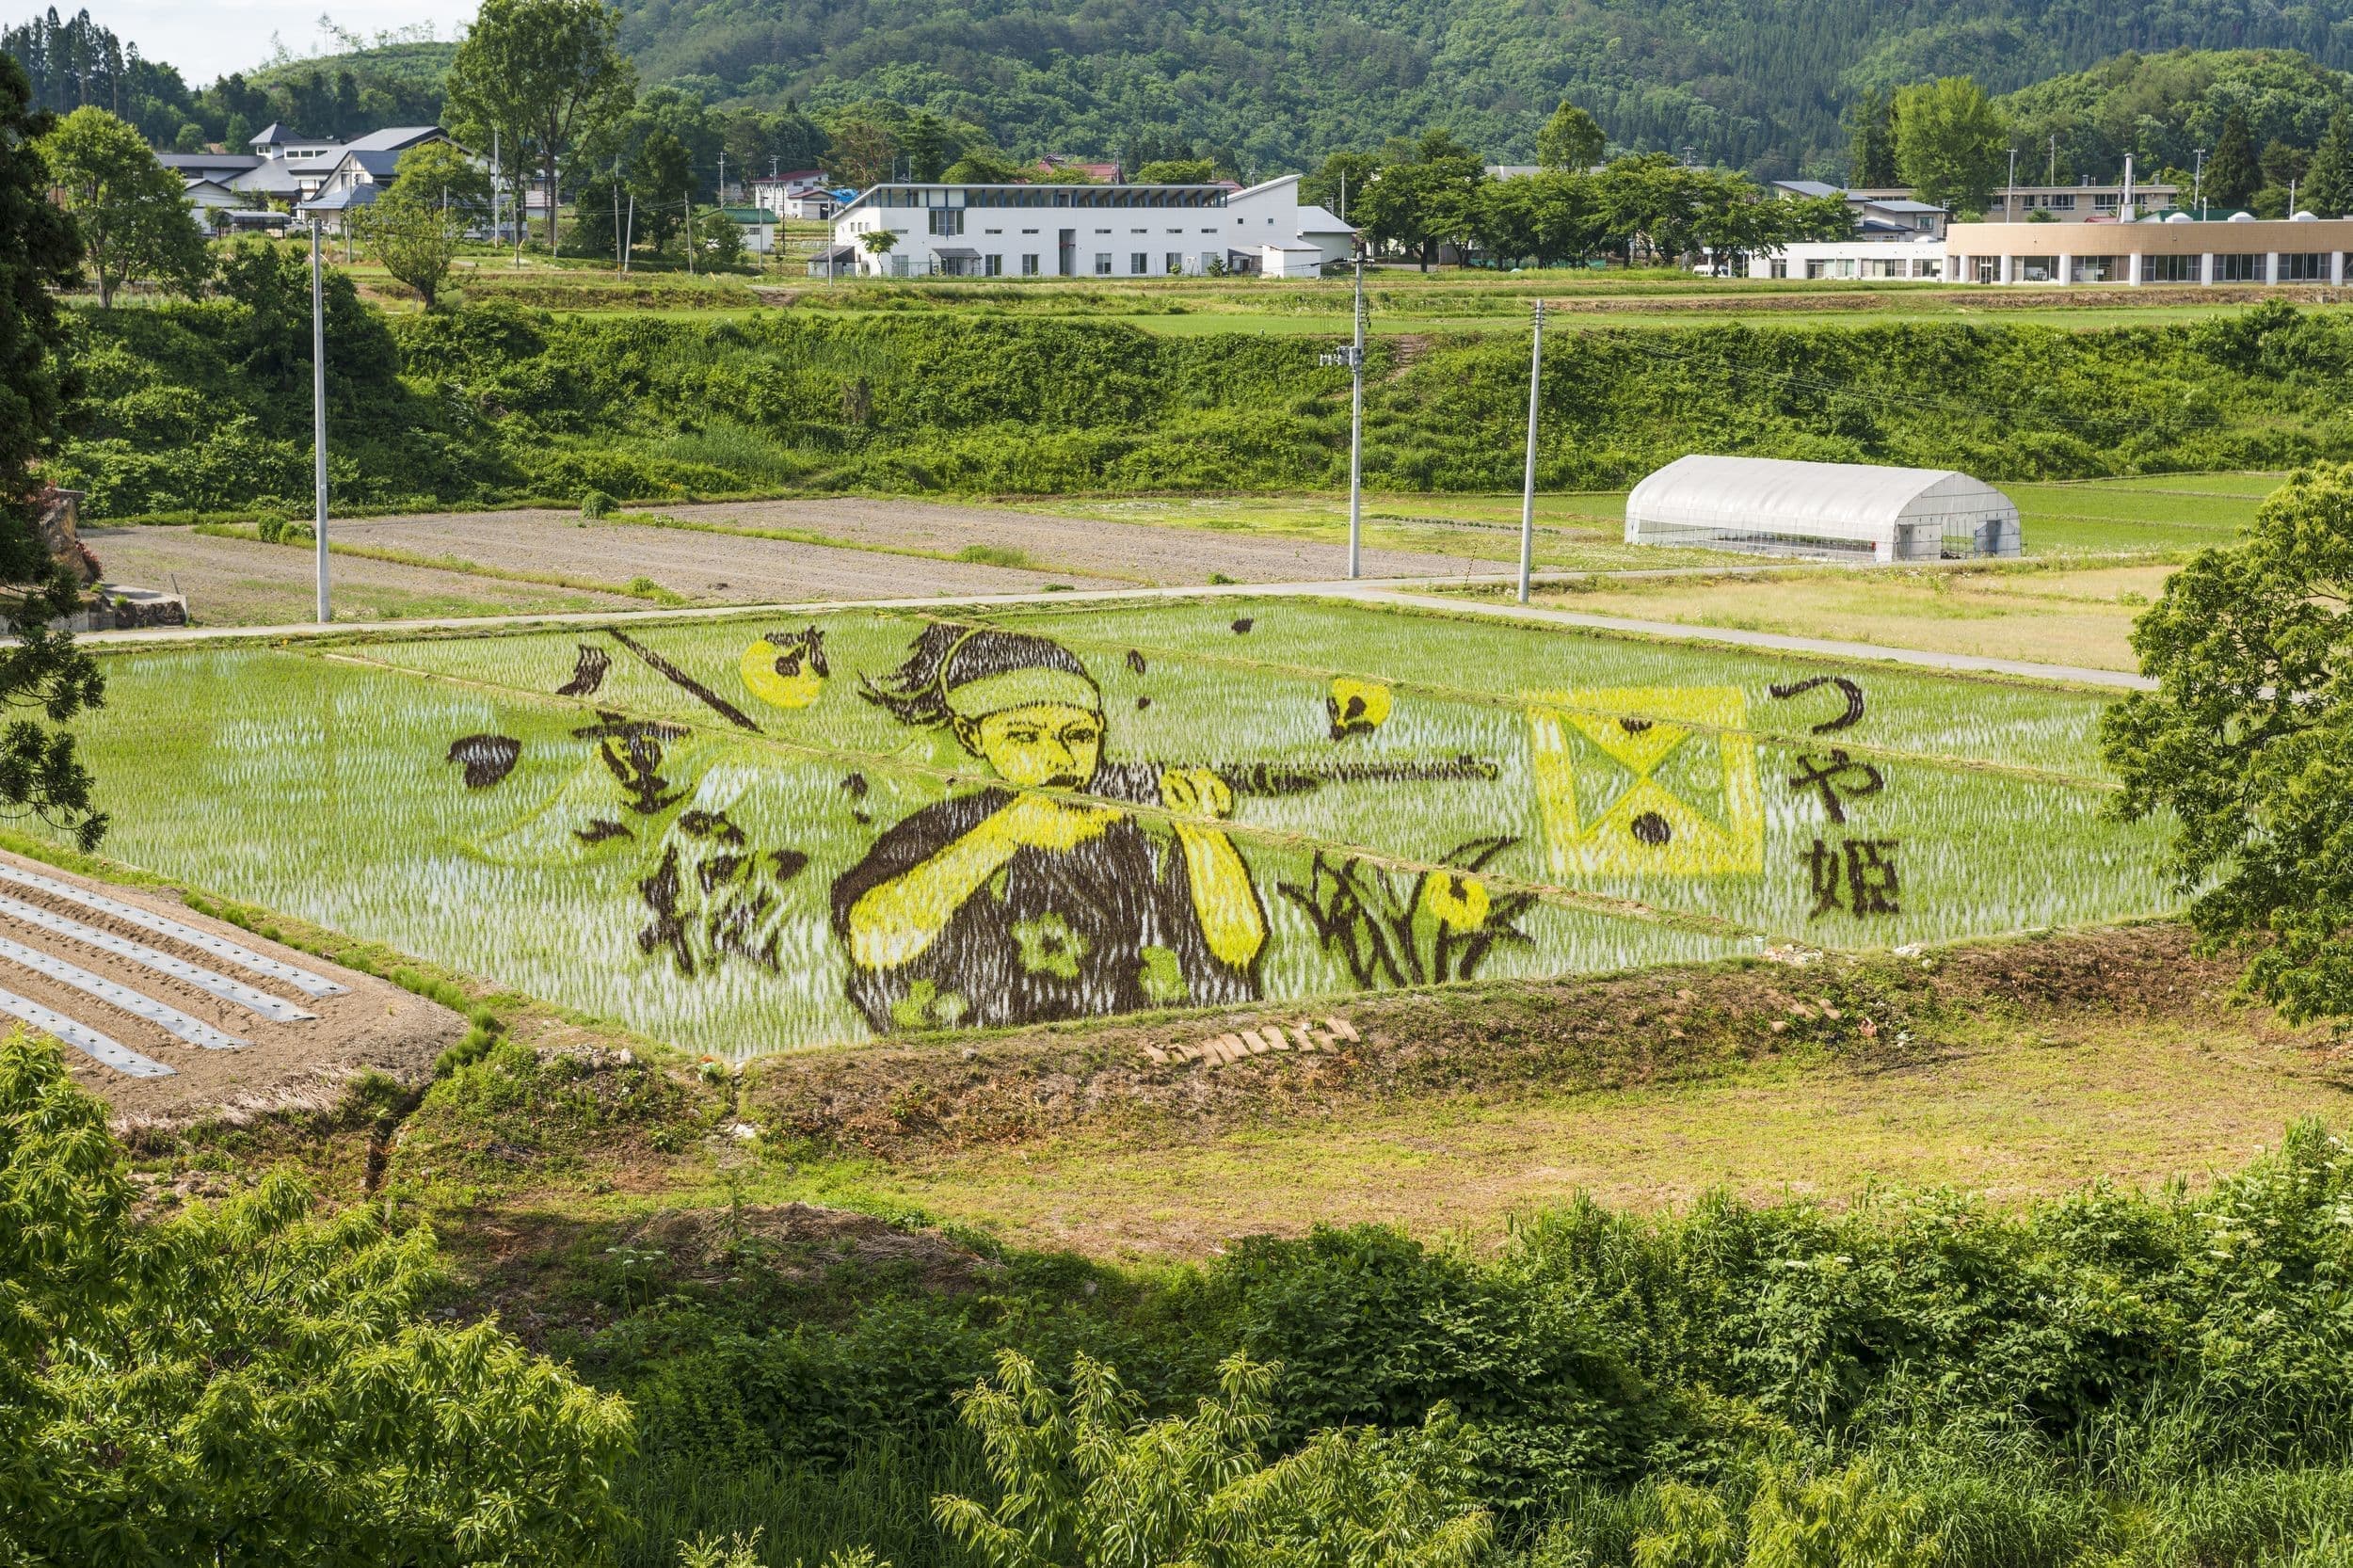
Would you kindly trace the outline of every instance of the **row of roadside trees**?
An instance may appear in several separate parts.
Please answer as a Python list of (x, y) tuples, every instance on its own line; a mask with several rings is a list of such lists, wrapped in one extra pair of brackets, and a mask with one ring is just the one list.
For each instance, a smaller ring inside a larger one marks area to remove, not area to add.
[(1565, 104), (1539, 138), (1545, 164), (1530, 174), (1492, 177), (1480, 154), (1441, 129), (1377, 153), (1335, 153), (1303, 185), (1303, 199), (1328, 205), (1366, 232), (1376, 246), (1413, 256), (1427, 269), (1443, 248), (1482, 254), (1500, 264), (1554, 264), (1604, 256), (1661, 262), (1699, 253), (1719, 268), (1803, 240), (1842, 238), (1852, 232), (1852, 216), (1839, 199), (1775, 200), (1737, 172), (1687, 166), (1661, 152), (1626, 156), (1604, 164), (1602, 133), (1582, 112)]

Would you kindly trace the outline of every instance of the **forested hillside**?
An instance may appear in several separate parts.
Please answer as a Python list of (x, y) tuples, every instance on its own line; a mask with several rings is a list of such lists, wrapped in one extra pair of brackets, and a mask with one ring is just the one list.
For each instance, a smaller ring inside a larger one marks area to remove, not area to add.
[(1620, 145), (1680, 151), (1767, 173), (1843, 168), (1842, 107), (1859, 92), (1946, 73), (1971, 72), (1992, 91), (2009, 90), (2135, 49), (2293, 47), (2338, 68), (2353, 63), (2353, 4), (2338, 0), (2285, 9), (2241, 0), (1996, 0), (1963, 10), (1929, 0), (1641, 0), (1531, 6), (1510, 0), (1280, 0), (1248, 8), (1224, 0), (1094, 0), (1082, 7), (1018, 0), (625, 0), (624, 41), (650, 79), (680, 79), (712, 97), (797, 98), (819, 108), (873, 95), (983, 124), (1013, 150), (1117, 149), (1141, 130), (1241, 150), (1255, 168), (1297, 167), (1322, 153), (1442, 123), (1495, 158), (1528, 160), (1543, 116), (1565, 94), (1593, 111)]
[[(2035, 87), (2013, 103), (2026, 146), (2058, 133), (2060, 164), (2105, 173), (2143, 116), (2161, 128), (2168, 161), (2201, 143), (2224, 100), (2245, 98), (2260, 136), (2313, 145), (2312, 103), (2342, 95), (2333, 71), (2353, 65), (2353, 0), (2320, 0), (2286, 10), (2245, 0), (1992, 0), (1964, 13), (1932, 0), (1562, 0), (1554, 7), (1494, 0), (623, 0), (625, 42), (648, 85), (675, 81), (711, 103), (830, 113), (873, 99), (979, 127), (1011, 152), (1128, 153), (1140, 148), (1220, 150), (1246, 173), (1306, 168), (1324, 155), (1444, 125), (1493, 160), (1529, 161), (1537, 126), (1564, 95), (1594, 113), (1619, 148), (1680, 152), (1764, 174), (1845, 175), (1843, 113), (1861, 94), (1943, 74), (1969, 73), (1995, 93)], [(55, 13), (0, 36), (53, 107), (90, 101), (117, 108), (161, 145), (192, 125), (209, 140), (282, 118), (309, 134), (344, 135), (387, 120), (430, 118), (450, 45), (404, 41), (243, 72), (202, 93), (104, 33)], [(2127, 58), (2183, 48), (2302, 50), (2329, 72), (2298, 59)]]

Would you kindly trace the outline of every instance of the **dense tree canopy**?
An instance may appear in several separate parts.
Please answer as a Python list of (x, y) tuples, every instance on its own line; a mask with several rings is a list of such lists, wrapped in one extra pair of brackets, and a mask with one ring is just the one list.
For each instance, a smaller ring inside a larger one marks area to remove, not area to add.
[(85, 262), (97, 288), (102, 308), (111, 305), (115, 290), (124, 282), (152, 280), (183, 294), (194, 292), (209, 267), (201, 232), (194, 226), (180, 179), (163, 167), (135, 129), (104, 109), (86, 105), (64, 117), (37, 145), (63, 205), (73, 215)]
[(74, 220), (47, 199), (51, 174), (34, 140), (53, 129), (49, 114), (30, 109), (28, 86), (13, 61), (0, 56), (0, 581), (14, 587), (0, 602), (0, 622), (17, 634), (16, 644), (0, 654), (0, 705), (40, 715), (16, 718), (0, 729), (0, 814), (32, 813), (72, 832), (86, 850), (102, 837), (107, 821), (92, 803), (90, 777), (77, 758), (72, 736), (60, 727), (103, 698), (104, 680), (91, 658), (47, 624), (78, 605), (79, 582), (52, 561), (36, 523), (33, 465), (54, 449), (72, 380), (61, 368), (66, 328), (51, 291), (72, 278), (79, 249)]
[(111, 1565), (174, 1563), (450, 1565), (483, 1562), (574, 1566), (606, 1561), (619, 1520), (606, 1478), (631, 1444), (629, 1411), (513, 1342), (492, 1323), (428, 1324), (422, 1302), (443, 1279), (428, 1229), (396, 1227), (374, 1206), (320, 1214), (298, 1178), (275, 1175), (240, 1196), (153, 1222), (136, 1218), (125, 1153), (107, 1130), (105, 1106), (72, 1085), (55, 1045), (15, 1032), (0, 1042), (0, 1560)]
[(2297, 473), (2265, 504), (2242, 543), (2203, 552), (2169, 580), (2160, 600), (2137, 623), (2133, 645), (2159, 690), (2131, 697), (2106, 718), (2105, 747), (2125, 786), (2121, 808), (2132, 818), (2169, 811), (2181, 824), (2171, 855), (2185, 889), (2200, 890), (2191, 917), (2209, 938), (2256, 944), (2248, 978), (2251, 989), (2293, 1019), (2353, 1016), (2353, 468), (2325, 464)]

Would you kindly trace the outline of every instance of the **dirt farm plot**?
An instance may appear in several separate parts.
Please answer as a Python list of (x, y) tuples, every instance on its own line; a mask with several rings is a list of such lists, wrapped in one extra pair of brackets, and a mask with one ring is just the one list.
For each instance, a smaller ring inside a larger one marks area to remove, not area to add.
[(463, 1034), (465, 1019), (382, 980), (322, 961), (189, 910), (168, 894), (80, 877), (40, 862), (0, 854), (0, 1023), (25, 1025), (60, 1039), (75, 1079), (112, 1105), (119, 1126), (154, 1128), (216, 1114), (260, 1113), (292, 1105), (327, 1106), (339, 1099), (347, 1078), (370, 1069), (412, 1085), (422, 1081), (438, 1053)]
[[(193, 619), (203, 625), (269, 624), (309, 620), (313, 610), (314, 570), (312, 552), (238, 538), (204, 536), (183, 526), (82, 529), (82, 538), (100, 558), (107, 582), (179, 592), (186, 598)], [(465, 574), (440, 568), (345, 555), (335, 558), (333, 572), (338, 619), (360, 621), (434, 616), (558, 612), (642, 607), (641, 600)]]

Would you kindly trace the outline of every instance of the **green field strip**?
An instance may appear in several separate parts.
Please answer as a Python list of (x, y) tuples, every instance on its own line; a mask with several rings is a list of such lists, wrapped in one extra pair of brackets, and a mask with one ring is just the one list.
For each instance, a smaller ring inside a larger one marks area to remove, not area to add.
[[(1626, 867), (1568, 882), (1535, 861), (1548, 837), (1518, 753), (1520, 713), (1501, 714), (1484, 749), (1506, 759), (1495, 783), (1446, 785), (1441, 809), (1424, 814), (1413, 797), (1382, 785), (1355, 785), (1241, 805), (1253, 816), (1222, 824), (1237, 840), (1301, 853), (1332, 852), (1414, 874), (1441, 868), (1465, 820), (1512, 836), (1515, 849), (1481, 875), (1496, 888), (1563, 902), (1598, 916), (1662, 921), (1728, 938), (1769, 934), (1834, 946), (1877, 946), (2162, 915), (2178, 905), (2159, 873), (2162, 829), (2110, 824), (2103, 814), (2103, 792), (2071, 782), (2023, 778), (1920, 760), (1848, 771), (1848, 783), (1869, 782), (1869, 794), (1839, 803), (1847, 820), (1833, 823), (1818, 798), (1786, 785), (1828, 764), (1826, 748), (1810, 742), (1769, 743), (1755, 749), (1763, 792), (1756, 876), (1656, 874)], [(1908, 846), (1900, 874), (1912, 904), (1870, 918), (1810, 906), (1817, 892), (1801, 874), (1817, 843), (1834, 847), (1849, 840)], [(780, 752), (867, 770), (892, 770), (944, 790), (969, 779), (969, 767), (761, 737), (740, 737)], [(1136, 817), (1212, 824), (1213, 820), (1144, 805), (1128, 808)], [(730, 739), (708, 717), (672, 707), (661, 716)], [(2079, 849), (2063, 882), (2053, 871), (2048, 850), (2055, 841)], [(1350, 816), (1380, 831), (1335, 834), (1331, 820)], [(467, 681), (513, 699), (541, 694)]]
[[(635, 897), (648, 872), (632, 844), (575, 850), (568, 819), (548, 815), (582, 790), (609, 794), (612, 786), (570, 732), (595, 707), (543, 693), (487, 691), (349, 658), (261, 651), (155, 655), (123, 670), (116, 702), (83, 729), (93, 767), (123, 800), (111, 847), (126, 859), (587, 1012), (684, 1046), (740, 1052), (856, 1039), (869, 1032), (841, 1000), (842, 963), (821, 903), (786, 922), (776, 970), (733, 961), (683, 984), (638, 942), (646, 913)], [(789, 757), (779, 745), (703, 722), (675, 745), (678, 782), (702, 799), (717, 791), (754, 832), (777, 831), (810, 856), (799, 891), (815, 898), (880, 829), (854, 824), (844, 782), (854, 760), (872, 819), (883, 827), (939, 798), (948, 776), (862, 759)], [(1756, 951), (1757, 937), (1714, 919), (1684, 920), (1564, 888), (1541, 891), (1520, 922), (1528, 940), (1498, 947), (1484, 975), (1585, 973)], [(1228, 827), (1260, 878), (1271, 935), (1262, 994), (1271, 1000), (1338, 996), (1358, 988), (1278, 887), (1307, 884), (1319, 845), (1243, 824)], [(518, 739), (514, 773), (488, 790), (467, 790), (444, 752), (456, 737), (494, 731)], [(536, 836), (562, 853), (519, 864), (501, 848)], [(1501, 900), (1519, 887), (1500, 875), (1486, 881)], [(1378, 870), (1393, 862), (1350, 854)]]
[[(1401, 865), (1444, 864), (1459, 836), (1449, 825), (1471, 820), (1510, 834), (1521, 848), (1495, 869), (1516, 885), (1620, 900), (1656, 910), (1820, 939), (1813, 915), (1791, 905), (1790, 857), (1813, 843), (1798, 814), (1774, 815), (1766, 826), (1781, 878), (1769, 888), (1699, 889), (1689, 879), (1628, 873), (1614, 880), (1564, 879), (1533, 861), (1548, 829), (1535, 815), (1525, 758), (1528, 702), (1518, 695), (1467, 701), (1452, 688), (1434, 704), (1402, 704), (1382, 735), (1391, 751), (1319, 746), (1326, 675), (1222, 655), (1155, 654), (1137, 671), (1119, 657), (1120, 644), (1071, 636), (1073, 651), (1094, 651), (1110, 727), (1123, 752), (1231, 768), (1312, 754), (1398, 761), (1473, 754), (1498, 763), (1497, 778), (1432, 787), (1444, 806), (1427, 809), (1409, 792), (1355, 783), (1245, 807), (1245, 826), (1298, 844), (1346, 847)], [(1759, 740), (1759, 768), (1770, 792), (1839, 751), (1903, 785), (1865, 810), (1856, 827), (1915, 840), (1941, 908), (1893, 926), (1888, 940), (1915, 940), (2165, 913), (2174, 901), (2154, 874), (2162, 835), (2109, 824), (2102, 813), (2109, 790), (2094, 780), (1820, 737), (1776, 734), (1691, 721), (1687, 729)], [(704, 623), (667, 644), (673, 657), (719, 681), (742, 633)], [(903, 733), (854, 705), (835, 720), (884, 741), (835, 730), (823, 744), (842, 754), (882, 760)], [(2079, 847), (2095, 869), (2055, 891), (2040, 849), (1993, 850), (2040, 830)], [(1201, 695), (1165, 728), (1166, 700), (1131, 718), (1125, 705), (1165, 685), (1176, 667)], [(700, 723), (692, 702), (642, 686), (606, 702)], [(915, 612), (861, 616), (887, 649), (926, 618)], [(1228, 735), (1211, 756), (1184, 754), (1185, 726), (1222, 722)], [(969, 761), (952, 752), (926, 764), (935, 776), (952, 776)], [(1602, 716), (1639, 716), (1639, 705), (1584, 711)], [(1875, 936), (1868, 921), (1842, 935), (1867, 945)], [(1931, 681), (1929, 688), (1946, 697), (1969, 683)], [(1194, 671), (1252, 678), (1203, 683)], [(1898, 794), (1921, 805), (1891, 812)]]
[[(2097, 716), (2115, 699), (2108, 695), (1995, 677), (1865, 668), (1825, 655), (1767, 653), (1704, 647), (1706, 629), (1695, 627), (1691, 642), (1485, 620), (1435, 609), (1301, 596), (1282, 599), (1170, 600), (1120, 608), (1120, 623), (1138, 631), (1115, 646), (1174, 649), (1173, 657), (1242, 657), (1275, 667), (1433, 687), (1455, 696), (1518, 705), (1525, 692), (1730, 682), (1752, 687), (1751, 713), (1766, 709), (1764, 688), (1774, 680), (1841, 672), (1897, 700), (1879, 703), (1865, 727), (1840, 732), (1838, 740), (1958, 766), (1995, 766), (2099, 788), (2109, 782), (2096, 742)], [(1056, 633), (1101, 608), (1078, 604), (980, 611), (995, 625)], [(1248, 619), (1251, 655), (1205, 654), (1202, 647), (1238, 645), (1228, 626)], [(1384, 635), (1367, 635), (1359, 616), (1389, 616)], [(1074, 634), (1100, 648), (1114, 645), (1099, 632), (1083, 629)], [(1423, 672), (1434, 664), (1455, 671), (1451, 680), (1433, 680)], [(1947, 722), (1919, 715), (1958, 710), (1964, 717)], [(1495, 677), (1480, 685), (1463, 680), (1464, 671)]]
[[(2054, 784), (2114, 793), (2122, 788), (2116, 780), (2054, 769), (1946, 753), (1923, 752), (1887, 744), (1841, 738), (1838, 744), (1852, 754), (1871, 760), (1913, 761), (1957, 771), (1995, 774), (2029, 782)], [(1080, 633), (1057, 632), (1057, 641), (1114, 656), (1133, 648), (1157, 660), (1216, 665), (1324, 682), (1360, 673), (1323, 665), (1289, 664), (1235, 654), (1206, 653), (1168, 645), (1108, 640)], [(1397, 691), (1477, 706), (1524, 712), (1533, 700), (1529, 695), (1484, 691), (1403, 678), (1384, 681)], [(1758, 741), (1796, 746), (1823, 744), (1817, 736), (1756, 725), (1717, 726), (1683, 717), (1672, 721), (1704, 732), (1748, 736)], [(1540, 705), (1561, 712), (1658, 717), (1641, 707), (1603, 710), (1581, 706), (1571, 698), (1547, 694)], [(1022, 630), (1022, 621), (987, 608), (958, 619)], [(1571, 637), (1588, 634), (1577, 628), (1562, 628), (1558, 634)], [(1367, 605), (1367, 611), (1390, 607)]]
[[(917, 610), (838, 611), (793, 618), (759, 614), (673, 625), (667, 635), (686, 645), (706, 680), (724, 680), (742, 645), (746, 620), (785, 629), (786, 620), (821, 622), (835, 630), (863, 622), (873, 634), (852, 648), (866, 649), (861, 658), (840, 661), (871, 670), (894, 664), (910, 632), (929, 624), (989, 624), (1011, 630), (1034, 629), (1032, 618), (1101, 617), (1106, 612), (1099, 606), (1009, 611), (991, 606), (962, 613)], [(1114, 703), (1140, 694), (1115, 665), (1131, 649), (1154, 661), (1305, 683), (1313, 689), (1302, 697), (1318, 702), (1332, 679), (1363, 677), (1364, 669), (1199, 649), (1169, 642), (1117, 639), (1057, 623), (1052, 633), (1066, 644), (1105, 657), (1104, 692)], [(1835, 744), (1855, 754), (1963, 770), (1980, 770), (2025, 780), (2111, 792), (2117, 784), (2096, 774), (1873, 738), (1866, 728), (1844, 731), (1829, 739), (1753, 722), (1773, 707), (1753, 700), (1748, 724), (1735, 728), (1760, 740), (1794, 745)], [(380, 662), (414, 668), (470, 670), (493, 684), (519, 691), (533, 689), (528, 680), (506, 666), (536, 656), (547, 642), (580, 641), (592, 634), (584, 628), (507, 634), (497, 638), (374, 639), (383, 649), (414, 648), (409, 658), (388, 650)], [(649, 671), (616, 666), (607, 679), (627, 696), (616, 700), (633, 712), (691, 720), (699, 706)], [(1392, 689), (1517, 715), (1529, 706), (1525, 689), (1484, 689), (1384, 675)], [(870, 711), (851, 710), (849, 722), (858, 737), (844, 736), (826, 744), (843, 753), (888, 757), (904, 746), (905, 735)], [(1416, 610), (1288, 598), (1276, 600), (1169, 600), (1110, 612), (1132, 618), (1175, 604), (1211, 608), (1286, 609), (1304, 603), (1344, 605), (1349, 615), (1421, 615)], [(1896, 690), (1936, 696), (1979, 696), (1977, 683), (1947, 677), (1906, 675)], [(1580, 631), (1513, 627), (1500, 630), (1548, 643), (1587, 640)], [(1769, 657), (1736, 653), (1729, 662), (1745, 680), (1759, 668), (1780, 674)], [(1485, 622), (1456, 621), (1434, 616), (1437, 624), (1476, 633), (1492, 630)], [(2044, 694), (2040, 687), (2001, 686), (2004, 691), (2026, 693), (2029, 711)], [(1811, 702), (1835, 712), (1838, 696), (1824, 689)], [(1607, 652), (1623, 646), (1621, 639), (1596, 635), (1589, 640)], [(1705, 674), (1720, 679), (1725, 660), (1710, 660)], [(1547, 707), (1576, 710), (1575, 700), (1546, 701)], [(1761, 691), (1765, 680), (1748, 680)]]

